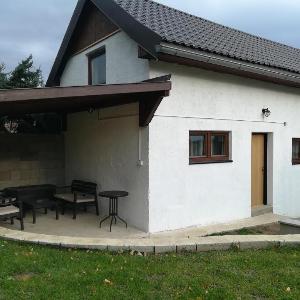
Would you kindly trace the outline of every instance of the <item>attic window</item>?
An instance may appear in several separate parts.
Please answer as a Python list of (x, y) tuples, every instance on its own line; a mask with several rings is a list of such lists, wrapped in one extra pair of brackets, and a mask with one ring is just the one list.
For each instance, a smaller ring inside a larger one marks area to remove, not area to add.
[(106, 83), (106, 53), (105, 48), (101, 48), (88, 54), (88, 74), (89, 78), (88, 79), (89, 85), (107, 84)]

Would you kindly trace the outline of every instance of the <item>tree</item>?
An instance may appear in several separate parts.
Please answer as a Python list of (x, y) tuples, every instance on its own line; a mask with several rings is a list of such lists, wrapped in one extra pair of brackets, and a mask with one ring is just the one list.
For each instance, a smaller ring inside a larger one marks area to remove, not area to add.
[(3, 63), (0, 64), (0, 89), (26, 88), (30, 88), (41, 87), (43, 84), (42, 72), (40, 68), (36, 69), (33, 66), (33, 58), (30, 54), (29, 57), (23, 60), (17, 66), (11, 73), (5, 73), (5, 64)]
[[(5, 73), (5, 67), (4, 63), (0, 64), (0, 89), (27, 88), (32, 88), (41, 87), (43, 83), (42, 73), (40, 68), (36, 69), (33, 66), (33, 58), (30, 54), (29, 57), (23, 60), (17, 66), (11, 73)], [(4, 131), (12, 133), (32, 131), (35, 129), (35, 125), (36, 123), (34, 115), (27, 115), (19, 118), (14, 116), (15, 117), (4, 116), (6, 117), (0, 117), (0, 131)]]
[(7, 73), (3, 72), (5, 71), (5, 66), (2, 62), (0, 65), (0, 89), (7, 89), (8, 87), (8, 78)]
[(43, 85), (43, 81), (41, 69), (40, 68), (36, 69), (33, 68), (33, 58), (31, 54), (29, 57), (24, 60), (13, 70), (9, 76), (8, 80), (8, 84), (9, 88), (32, 88), (39, 87)]

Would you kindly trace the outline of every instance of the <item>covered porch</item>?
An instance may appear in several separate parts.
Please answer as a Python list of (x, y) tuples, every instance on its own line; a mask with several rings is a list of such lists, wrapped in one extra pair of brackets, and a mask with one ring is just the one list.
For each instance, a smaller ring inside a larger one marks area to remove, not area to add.
[[(168, 77), (163, 77), (146, 82), (127, 84), (71, 87), (63, 87), (9, 90), (0, 91), (0, 116), (8, 116), (12, 119), (28, 115), (46, 113), (55, 113), (61, 116), (61, 131), (53, 134), (45, 133), (10, 133), (4, 132), (0, 134), (0, 189), (11, 187), (32, 185), (51, 184), (58, 186), (70, 185), (73, 179), (77, 179), (97, 183), (98, 191), (109, 190), (121, 190), (128, 191), (129, 196), (120, 201), (119, 214), (127, 221), (129, 226), (127, 230), (122, 223), (114, 225), (112, 234), (123, 234), (144, 235), (148, 230), (148, 126), (152, 119), (156, 110), (163, 98), (169, 95), (171, 84)], [(25, 231), (44, 233), (51, 227), (56, 235), (73, 235), (77, 233), (84, 237), (89, 231), (91, 236), (96, 236), (106, 232), (109, 227), (107, 222), (100, 230), (99, 225), (100, 219), (92, 207), (86, 211), (79, 211), (77, 219), (72, 221), (72, 212), (67, 209), (65, 215), (56, 220), (54, 212), (50, 210), (46, 216), (41, 210), (37, 216), (37, 223), (33, 225), (30, 212), (25, 216)], [(108, 214), (108, 200), (98, 197), (101, 218)], [(0, 226), (11, 226), (18, 229), (18, 221), (13, 225), (0, 221)]]
[[(60, 237), (65, 236), (81, 238), (104, 238), (115, 239), (124, 238), (128, 239), (135, 238), (141, 239), (149, 236), (149, 234), (144, 231), (137, 228), (129, 223), (127, 229), (122, 222), (118, 222), (112, 226), (112, 230), (110, 233), (110, 225), (109, 221), (105, 222), (100, 229), (99, 224), (100, 218), (103, 218), (108, 211), (101, 209), (99, 218), (92, 209), (88, 209), (88, 211), (80, 210), (78, 212), (77, 220), (72, 220), (72, 210), (67, 210), (64, 216), (60, 214), (58, 221), (55, 217), (55, 211), (49, 211), (45, 215), (43, 210), (37, 211), (37, 223), (33, 225), (32, 218), (32, 213), (28, 212), (24, 219), (24, 232), (47, 235), (56, 236)], [(0, 227), (19, 231), (20, 227), (19, 223), (16, 219), (13, 225), (8, 222), (0, 221)], [(122, 215), (122, 211), (120, 211), (120, 215)]]

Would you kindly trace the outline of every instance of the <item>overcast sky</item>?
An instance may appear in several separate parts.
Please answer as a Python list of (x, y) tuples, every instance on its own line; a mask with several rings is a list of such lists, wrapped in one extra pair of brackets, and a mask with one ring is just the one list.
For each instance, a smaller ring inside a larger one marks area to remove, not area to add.
[[(77, 0), (44, 0), (40, 1), (36, 0), (0, 0), (0, 62), (4, 62), (7, 66), (7, 71), (10, 71), (17, 63), (30, 54), (33, 54), (36, 66), (41, 66), (46, 80), (71, 16), (76, 4)], [(157, 0), (157, 1), (201, 17), (248, 32), (296, 47), (300, 47), (300, 0), (183, 0)]]

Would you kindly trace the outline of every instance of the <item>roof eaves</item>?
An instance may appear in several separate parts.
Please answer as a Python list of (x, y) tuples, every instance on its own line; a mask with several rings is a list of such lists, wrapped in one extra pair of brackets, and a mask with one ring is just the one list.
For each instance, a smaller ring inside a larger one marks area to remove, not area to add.
[(94, 4), (103, 14), (120, 28), (126, 33), (138, 44), (154, 58), (157, 58), (156, 46), (160, 44), (162, 40), (161, 36), (137, 20), (119, 5), (115, 1), (109, 0), (91, 0)]
[(59, 71), (63, 63), (63, 60), (66, 53), (67, 49), (68, 46), (77, 24), (85, 4), (87, 0), (79, 0), (77, 4), (69, 24), (66, 32), (55, 60), (47, 80), (46, 85), (48, 87), (52, 86), (59, 85), (58, 78)]
[(130, 14), (146, 26), (162, 36), (164, 41), (170, 43), (174, 43), (202, 51), (205, 51), (232, 58), (237, 60), (279, 69), (294, 73), (300, 73), (300, 49), (276, 42), (235, 29), (186, 13), (150, 0), (114, 0)]
[(220, 70), (227, 73), (238, 74), (242, 76), (254, 78), (256, 74), (257, 79), (268, 81), (275, 82), (289, 86), (300, 87), (300, 74), (284, 70), (277, 68), (264, 66), (259, 64), (250, 63), (220, 55), (207, 52), (187, 47), (163, 42), (158, 50), (159, 54), (159, 58), (163, 60), (161, 54), (169, 55), (174, 57), (183, 58), (192, 61), (197, 61), (201, 63), (208, 69), (216, 70), (216, 67), (220, 67), (219, 71)]

